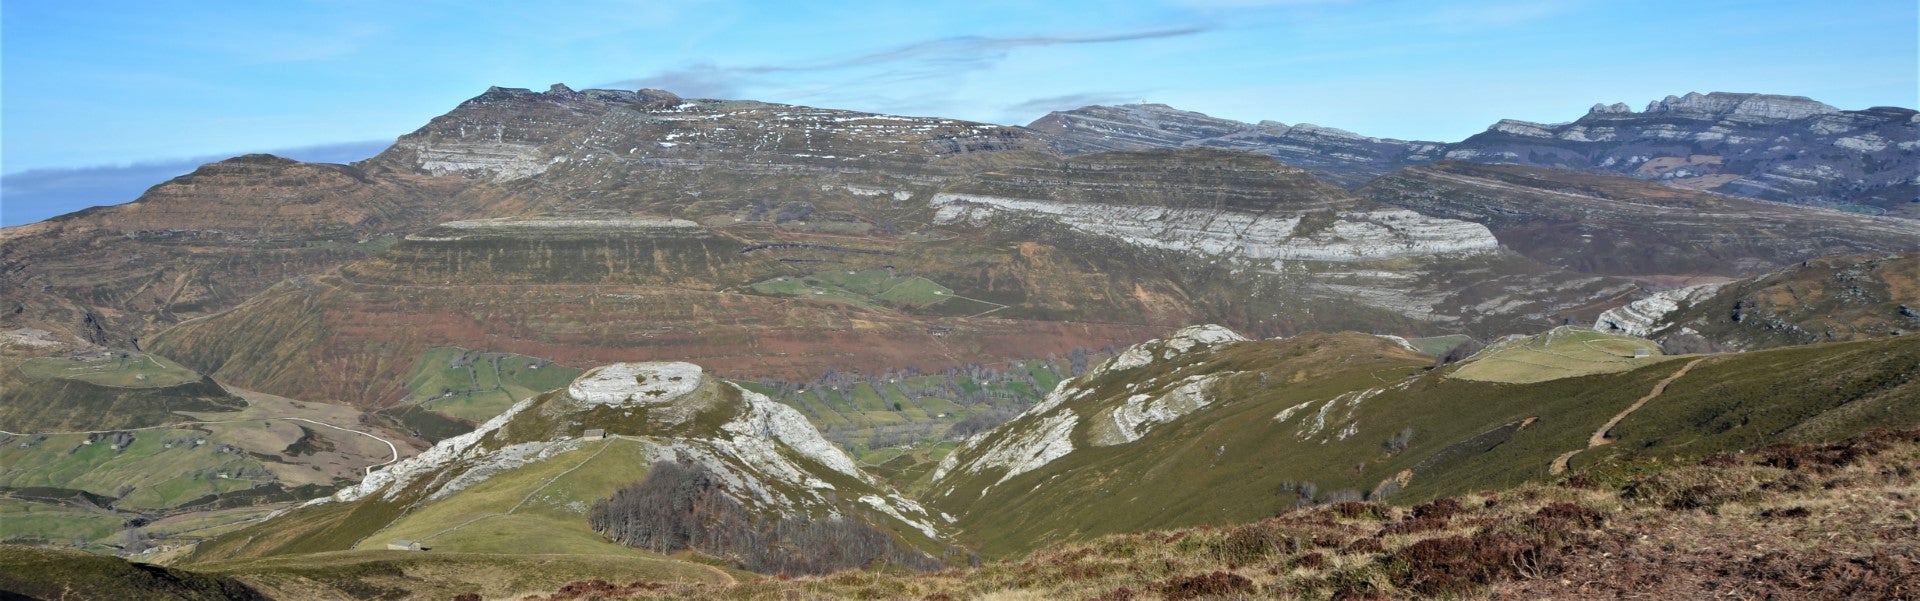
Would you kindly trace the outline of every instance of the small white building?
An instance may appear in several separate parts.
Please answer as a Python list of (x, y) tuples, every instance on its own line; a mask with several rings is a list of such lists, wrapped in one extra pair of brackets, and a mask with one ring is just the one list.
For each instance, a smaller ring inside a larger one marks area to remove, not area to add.
[(406, 539), (393, 539), (387, 544), (387, 549), (391, 550), (410, 551), (420, 551), (424, 549), (419, 542)]
[(603, 429), (587, 429), (582, 436), (582, 440), (601, 440), (606, 438), (606, 431)]

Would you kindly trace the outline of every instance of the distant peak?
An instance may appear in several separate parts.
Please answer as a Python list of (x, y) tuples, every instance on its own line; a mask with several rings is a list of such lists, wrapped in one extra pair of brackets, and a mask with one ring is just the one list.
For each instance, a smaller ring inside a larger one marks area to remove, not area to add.
[(218, 162), (220, 163), (231, 164), (277, 166), (294, 164), (299, 161), (265, 153), (253, 153), (234, 157)]
[(1755, 121), (1793, 120), (1821, 114), (1838, 113), (1839, 109), (1806, 97), (1747, 93), (1714, 92), (1706, 94), (1690, 92), (1683, 96), (1670, 96), (1649, 103), (1645, 112), (1697, 118)]

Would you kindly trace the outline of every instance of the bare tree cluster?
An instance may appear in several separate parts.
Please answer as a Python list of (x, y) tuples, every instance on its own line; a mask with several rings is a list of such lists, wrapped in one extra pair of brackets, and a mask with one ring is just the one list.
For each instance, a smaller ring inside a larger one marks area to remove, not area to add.
[(588, 513), (592, 528), (618, 543), (663, 553), (691, 550), (728, 560), (741, 568), (761, 573), (820, 574), (884, 563), (925, 570), (942, 568), (940, 561), (900, 544), (893, 536), (859, 520), (841, 516), (824, 519), (769, 519), (755, 514), (726, 494), (719, 480), (699, 464), (656, 461), (645, 481), (619, 490), (610, 498), (597, 502)]

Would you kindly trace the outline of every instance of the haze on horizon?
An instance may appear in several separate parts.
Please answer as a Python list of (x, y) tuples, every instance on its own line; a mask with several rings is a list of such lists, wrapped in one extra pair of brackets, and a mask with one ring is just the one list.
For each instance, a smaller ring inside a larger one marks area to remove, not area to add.
[(824, 6), (738, 0), (647, 2), (592, 0), (526, 11), (488, 4), (343, 2), (80, 5), (10, 2), (3, 4), (0, 172), (6, 173), (0, 225), (18, 225), (91, 205), (118, 203), (205, 160), (271, 148), (307, 160), (345, 161), (367, 155), (490, 86), (659, 87), (690, 97), (739, 98), (899, 114), (932, 115), (1020, 125), (1053, 110), (1147, 100), (1237, 120), (1319, 124), (1381, 137), (1458, 141), (1505, 117), (1555, 123), (1575, 118), (1594, 102), (1625, 102), (1636, 109), (1672, 93), (1723, 91), (1802, 95), (1843, 108), (1920, 105), (1920, 8), (1909, 0), (1871, 0), (1828, 5), (1762, 0), (1683, 9), (1648, 1), (1536, 0), (1417, 2), (1406, 0), (1168, 0), (1117, 5), (1097, 2), (840, 3)]

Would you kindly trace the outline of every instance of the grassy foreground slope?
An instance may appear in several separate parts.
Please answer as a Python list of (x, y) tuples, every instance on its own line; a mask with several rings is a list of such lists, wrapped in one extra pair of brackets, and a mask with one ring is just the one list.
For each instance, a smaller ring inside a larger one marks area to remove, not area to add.
[[(1577, 469), (1641, 458), (1694, 457), (1782, 442), (1830, 440), (1872, 427), (1920, 427), (1920, 338), (1905, 337), (1705, 357), (1647, 357), (1635, 369), (1523, 382), (1462, 379), (1472, 363), (1421, 373), (1430, 362), (1380, 338), (1356, 334), (1313, 334), (1290, 339), (1229, 343), (1181, 355), (1148, 343), (1154, 363), (1130, 369), (1103, 369), (1066, 385), (1070, 399), (1038, 408), (956, 451), (924, 495), (934, 507), (959, 517), (964, 540), (990, 556), (1009, 557), (1049, 544), (1144, 529), (1253, 521), (1297, 505), (1367, 499), (1402, 504), (1549, 479), (1562, 455)], [(1158, 424), (1131, 441), (1113, 439), (1114, 416), (1151, 411), (1201, 376), (1210, 403)], [(1048, 458), (1018, 473), (993, 457)]]
[(1251, 523), (1117, 534), (1043, 548), (1025, 556), (969, 569), (918, 575), (864, 572), (789, 580), (754, 580), (720, 588), (584, 578), (540, 599), (676, 599), (905, 598), (928, 599), (1391, 599), (1414, 598), (1557, 599), (1638, 598), (1900, 599), (1920, 595), (1920, 547), (1911, 495), (1920, 482), (1920, 431), (1879, 431), (1834, 444), (1773, 446), (1743, 455), (1714, 455), (1697, 464), (1634, 460), (1562, 480), (1450, 497), (1407, 508), (1354, 501), (1291, 511)]

